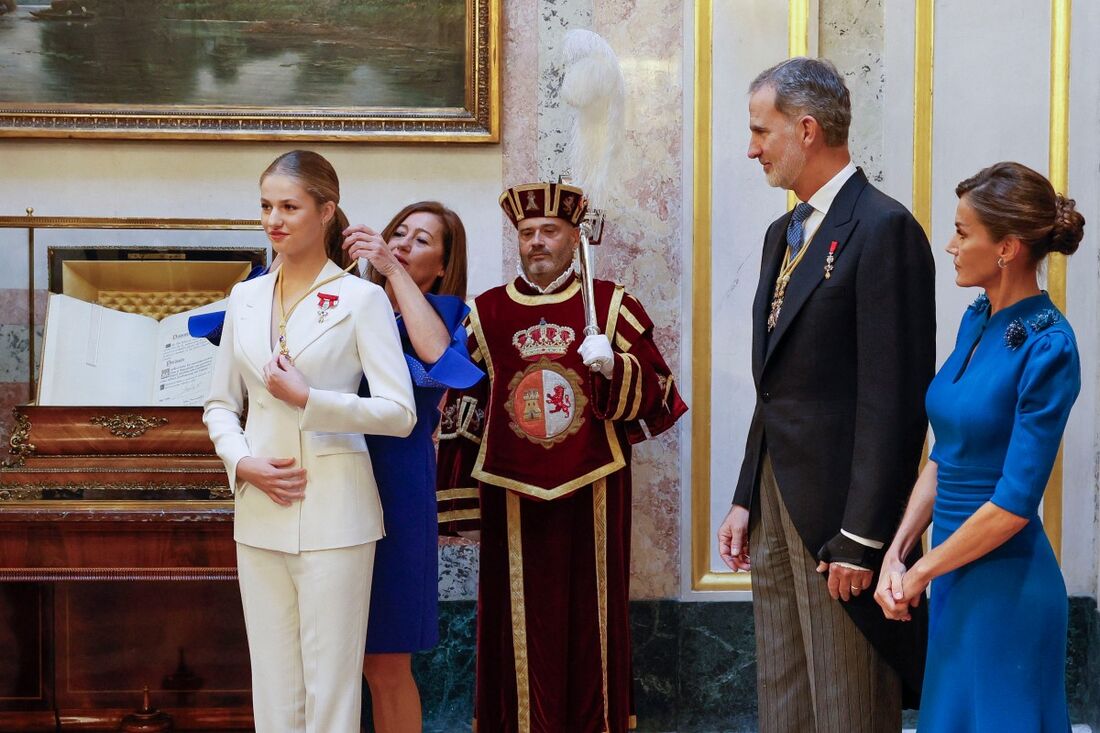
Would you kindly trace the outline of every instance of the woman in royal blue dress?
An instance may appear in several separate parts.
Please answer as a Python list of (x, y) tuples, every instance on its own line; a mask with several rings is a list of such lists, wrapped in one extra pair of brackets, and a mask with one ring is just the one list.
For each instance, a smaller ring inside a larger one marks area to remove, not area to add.
[(436, 456), (433, 435), (440, 419), (439, 406), (445, 389), (471, 387), (484, 375), (468, 358), (463, 320), (469, 310), (464, 303), (467, 271), (465, 230), (457, 214), (437, 202), (419, 202), (401, 210), (380, 234), (363, 225), (346, 229), (344, 247), (352, 258), (365, 258), (370, 262), (369, 278), (384, 287), (396, 314), (403, 346), (414, 386), (418, 422), (412, 434), (401, 440), (366, 436), (385, 517), (386, 536), (377, 544), (364, 668), (371, 694), (376, 733), (404, 733), (421, 730), (421, 702), (411, 670), (411, 653), (433, 647), (438, 641), (437, 519), (435, 489)]
[[(1017, 163), (998, 163), (959, 184), (955, 235), (946, 249), (954, 258), (957, 285), (985, 289), (963, 315), (955, 348), (930, 385), (926, 403), (936, 444), (916, 484), (897, 535), (885, 556), (875, 597), (888, 617), (905, 621), (931, 581), (928, 653), (919, 726), (921, 733), (1066, 733), (1070, 730), (1066, 697), (1067, 592), (1061, 572), (1037, 512), (1073, 404), (1080, 389), (1080, 366), (1074, 331), (1038, 284), (1037, 271), (1049, 252), (1074, 253), (1083, 235), (1084, 218), (1038, 173)], [(901, 563), (932, 521), (932, 549), (909, 569)]]

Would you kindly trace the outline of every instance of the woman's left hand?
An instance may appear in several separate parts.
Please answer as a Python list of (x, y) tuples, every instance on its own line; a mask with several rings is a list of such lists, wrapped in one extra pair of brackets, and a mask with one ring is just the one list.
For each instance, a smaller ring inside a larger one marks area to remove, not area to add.
[(371, 266), (384, 277), (388, 278), (404, 268), (394, 255), (389, 245), (381, 236), (369, 227), (362, 225), (354, 225), (344, 230), (345, 239), (342, 245), (351, 259), (367, 259)]
[(305, 408), (309, 395), (309, 386), (301, 372), (294, 366), (288, 357), (279, 354), (264, 366), (263, 373), (265, 385), (270, 393), (276, 398), (290, 405), (300, 408)]
[(894, 596), (895, 602), (899, 605), (906, 604), (913, 609), (918, 606), (930, 581), (921, 570), (918, 562), (902, 575), (900, 592), (895, 588)]

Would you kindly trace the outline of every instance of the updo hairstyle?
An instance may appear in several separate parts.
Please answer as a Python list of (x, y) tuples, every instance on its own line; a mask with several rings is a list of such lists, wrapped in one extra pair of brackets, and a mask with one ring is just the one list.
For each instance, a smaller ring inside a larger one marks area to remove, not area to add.
[(349, 225), (348, 219), (339, 206), (340, 192), (338, 177), (332, 165), (321, 155), (309, 150), (293, 150), (280, 156), (272, 162), (259, 178), (261, 183), (269, 176), (275, 174), (287, 176), (297, 181), (315, 201), (320, 206), (331, 200), (336, 206), (334, 215), (327, 225), (325, 236), (325, 247), (328, 258), (342, 266), (347, 266), (350, 262), (342, 247), (343, 239), (343, 232)]
[(1076, 251), (1083, 236), (1084, 218), (1075, 208), (1075, 201), (1056, 193), (1048, 179), (1032, 169), (1016, 162), (999, 162), (958, 183), (956, 194), (961, 200), (964, 196), (994, 241), (1000, 241), (1009, 236), (1016, 236), (1029, 249), (1031, 263), (1038, 265), (1051, 251), (1070, 256)]

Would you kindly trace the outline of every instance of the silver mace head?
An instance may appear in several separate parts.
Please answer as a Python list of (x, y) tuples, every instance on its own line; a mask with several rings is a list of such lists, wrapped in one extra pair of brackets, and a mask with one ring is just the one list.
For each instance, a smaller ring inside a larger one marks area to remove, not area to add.
[(580, 225), (581, 234), (587, 239), (589, 244), (599, 244), (602, 238), (604, 219), (604, 212), (601, 210), (588, 210)]

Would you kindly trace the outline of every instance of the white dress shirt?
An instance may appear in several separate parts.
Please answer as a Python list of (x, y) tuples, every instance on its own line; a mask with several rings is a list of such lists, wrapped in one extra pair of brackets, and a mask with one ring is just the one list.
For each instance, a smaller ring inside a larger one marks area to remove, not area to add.
[(804, 237), (803, 242), (808, 243), (819, 228), (836, 196), (847, 181), (857, 170), (854, 164), (849, 161), (836, 175), (818, 189), (807, 201), (814, 209), (803, 225)]

